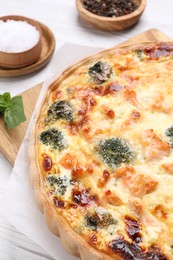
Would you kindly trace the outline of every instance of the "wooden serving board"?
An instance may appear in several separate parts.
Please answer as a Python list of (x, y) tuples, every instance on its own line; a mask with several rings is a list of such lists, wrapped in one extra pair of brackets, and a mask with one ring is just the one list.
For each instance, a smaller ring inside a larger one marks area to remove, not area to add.
[[(5, 126), (1, 117), (0, 119), (0, 150), (11, 164), (13, 165), (15, 161), (18, 151), (24, 136), (28, 125), (37, 100), (39, 94), (42, 86), (42, 84), (38, 84), (38, 85), (22, 93), (26, 117), (27, 117), (27, 121), (23, 123), (14, 129), (9, 130)], [(117, 46), (125, 46), (130, 44), (146, 42), (161, 41), (171, 41), (171, 39), (167, 36), (158, 30), (154, 29), (151, 29), (130, 39), (129, 40), (124, 42)]]

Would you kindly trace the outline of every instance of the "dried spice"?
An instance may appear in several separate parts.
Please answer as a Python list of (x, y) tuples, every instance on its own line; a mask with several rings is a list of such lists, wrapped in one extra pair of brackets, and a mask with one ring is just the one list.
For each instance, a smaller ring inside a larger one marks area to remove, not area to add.
[(83, 6), (90, 12), (97, 15), (107, 17), (118, 17), (129, 14), (136, 10), (138, 7), (134, 0), (83, 0)]

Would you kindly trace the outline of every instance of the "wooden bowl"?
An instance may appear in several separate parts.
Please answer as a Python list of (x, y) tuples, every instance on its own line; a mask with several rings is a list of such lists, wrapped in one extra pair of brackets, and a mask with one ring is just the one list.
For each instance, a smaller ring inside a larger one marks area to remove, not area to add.
[(27, 50), (22, 52), (6, 52), (0, 51), (0, 66), (5, 68), (9, 68), (12, 69), (25, 67), (34, 63), (38, 60), (41, 52), (42, 46), (42, 42), (41, 44), (42, 38), (42, 31), (39, 25), (36, 21), (26, 17), (21, 16), (9, 15), (11, 16), (6, 16), (0, 17), (0, 21), (1, 20), (5, 22), (10, 19), (10, 20), (21, 21), (25, 21), (36, 28), (39, 32), (39, 38), (37, 42), (34, 46)]
[(97, 15), (94, 14), (85, 9), (82, 2), (84, 1), (82, 0), (76, 0), (76, 6), (81, 17), (86, 21), (90, 23), (96, 27), (103, 30), (111, 31), (115, 30), (120, 31), (132, 26), (133, 25), (138, 22), (138, 21), (144, 10), (146, 6), (146, 0), (135, 0), (135, 1), (138, 6), (138, 7), (136, 10), (129, 14), (123, 16), (117, 17), (105, 17)]

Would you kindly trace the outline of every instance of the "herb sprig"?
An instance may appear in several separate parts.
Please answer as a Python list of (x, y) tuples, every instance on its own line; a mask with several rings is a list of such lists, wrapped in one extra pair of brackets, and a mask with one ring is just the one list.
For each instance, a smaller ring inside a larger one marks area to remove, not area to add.
[(9, 92), (4, 92), (6, 93), (0, 94), (0, 114), (3, 114), (5, 123), (8, 128), (13, 128), (17, 126), (21, 123), (25, 121), (26, 119), (22, 100), (22, 96), (16, 96), (11, 98), (11, 96)]

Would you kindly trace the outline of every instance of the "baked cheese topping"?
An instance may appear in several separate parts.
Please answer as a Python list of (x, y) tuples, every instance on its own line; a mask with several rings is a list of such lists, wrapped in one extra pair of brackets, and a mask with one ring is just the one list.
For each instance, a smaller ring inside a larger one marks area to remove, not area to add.
[(65, 218), (74, 231), (82, 237), (93, 247), (113, 257), (120, 256), (124, 259), (173, 259), (173, 71), (173, 45), (160, 44), (125, 50), (111, 50), (86, 62), (69, 75), (61, 84), (54, 87), (40, 116), (37, 129), (38, 159), (44, 182), (44, 187), (51, 204), (56, 212)]

